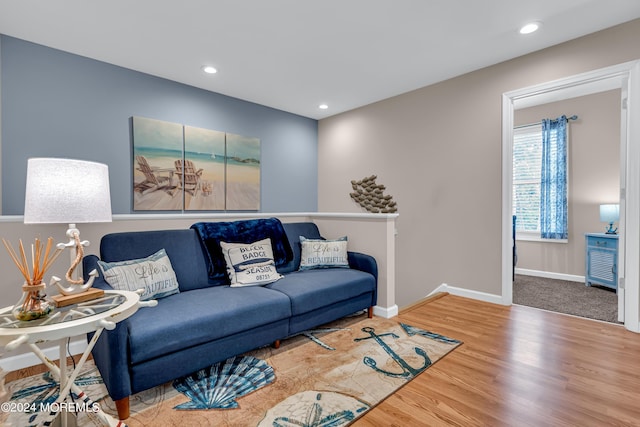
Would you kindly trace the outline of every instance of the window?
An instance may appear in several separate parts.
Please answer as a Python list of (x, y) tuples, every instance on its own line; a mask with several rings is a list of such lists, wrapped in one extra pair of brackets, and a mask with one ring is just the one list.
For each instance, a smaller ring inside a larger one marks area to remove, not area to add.
[(521, 127), (514, 129), (513, 160), (513, 215), (517, 216), (516, 227), (517, 233), (528, 232), (532, 233), (532, 237), (540, 235), (540, 187), (541, 179), (542, 139), (541, 124), (535, 124)]

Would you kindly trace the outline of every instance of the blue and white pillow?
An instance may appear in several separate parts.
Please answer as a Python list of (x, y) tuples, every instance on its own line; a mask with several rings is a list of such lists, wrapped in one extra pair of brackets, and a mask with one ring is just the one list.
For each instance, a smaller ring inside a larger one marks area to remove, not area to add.
[(262, 285), (272, 283), (284, 277), (277, 272), (270, 238), (266, 238), (249, 244), (220, 242), (220, 245), (226, 262), (227, 270), (231, 283), (230, 287), (238, 287)]
[(170, 261), (164, 248), (154, 254), (146, 258), (107, 263), (99, 260), (98, 264), (107, 283), (117, 290), (135, 291), (139, 289), (145, 289), (139, 300), (159, 299), (179, 292), (179, 287), (178, 282)]
[(301, 261), (299, 270), (305, 270), (321, 268), (349, 268), (347, 248), (347, 237), (345, 236), (334, 240), (310, 239), (300, 236), (299, 239), (301, 243)]

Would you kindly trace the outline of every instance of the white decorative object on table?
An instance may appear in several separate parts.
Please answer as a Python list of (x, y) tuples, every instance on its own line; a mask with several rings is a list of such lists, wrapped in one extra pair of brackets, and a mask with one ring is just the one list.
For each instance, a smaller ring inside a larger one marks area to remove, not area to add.
[(106, 164), (80, 160), (56, 158), (30, 158), (28, 162), (25, 201), (24, 224), (47, 223), (66, 223), (70, 225), (66, 233), (70, 242), (57, 244), (58, 249), (74, 248), (71, 257), (71, 265), (66, 275), (67, 286), (61, 285), (61, 279), (54, 277), (52, 281), (62, 295), (72, 295), (82, 293), (89, 289), (98, 273), (94, 270), (90, 274), (90, 279), (85, 284), (79, 273), (74, 278), (74, 273), (81, 262), (84, 254), (84, 247), (90, 245), (87, 240), (80, 240), (80, 233), (75, 223), (104, 222), (111, 222), (111, 209), (108, 168)]
[(71, 284), (68, 286), (64, 286), (60, 283), (61, 279), (56, 276), (52, 276), (49, 286), (55, 285), (58, 289), (62, 295), (72, 295), (81, 293), (86, 291), (91, 288), (95, 279), (99, 275), (98, 271), (95, 269), (89, 273), (90, 278), (86, 283), (77, 285)]

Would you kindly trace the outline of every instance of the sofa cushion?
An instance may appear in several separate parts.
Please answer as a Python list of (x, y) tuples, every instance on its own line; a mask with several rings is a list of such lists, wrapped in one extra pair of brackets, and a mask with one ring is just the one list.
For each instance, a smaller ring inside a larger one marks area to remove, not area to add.
[(277, 282), (267, 285), (265, 287), (284, 293), (290, 298), (292, 315), (295, 316), (367, 293), (372, 293), (376, 286), (376, 280), (372, 274), (357, 270), (351, 269), (335, 268), (337, 269), (324, 269), (300, 271), (289, 273)]
[(145, 300), (162, 298), (179, 292), (179, 287), (176, 276), (165, 250), (162, 249), (146, 258), (109, 263), (98, 260), (98, 266), (99, 266), (105, 279), (114, 289), (121, 290), (135, 291), (142, 288), (144, 291), (139, 300)]
[(191, 228), (196, 230), (205, 250), (205, 254), (208, 264), (209, 281), (227, 280), (226, 265), (220, 245), (220, 241), (235, 243), (249, 243), (270, 237), (273, 249), (275, 266), (286, 265), (293, 257), (292, 250), (290, 246), (282, 224), (278, 218), (271, 218), (228, 222), (201, 222), (193, 224)]
[(109, 262), (121, 261), (146, 257), (164, 248), (170, 260), (176, 275), (180, 290), (183, 291), (211, 286), (207, 276), (207, 264), (202, 252), (201, 244), (195, 231), (188, 229), (180, 229), (176, 230), (163, 230), (111, 233), (103, 236), (100, 242), (100, 257), (102, 261)]
[(276, 270), (270, 238), (262, 240), (247, 244), (241, 243), (234, 243), (220, 242), (231, 284), (231, 287), (236, 287), (262, 285), (274, 282), (282, 277)]
[(194, 346), (248, 330), (290, 317), (290, 302), (286, 295), (263, 287), (232, 288), (227, 286), (216, 286), (179, 293), (158, 301), (158, 306), (140, 309), (130, 318), (126, 320), (129, 331), (131, 361), (135, 364)]
[(334, 240), (316, 239), (310, 239), (300, 236), (301, 252), (301, 257), (300, 270), (306, 270), (320, 268), (349, 268), (347, 249), (347, 237), (345, 236)]

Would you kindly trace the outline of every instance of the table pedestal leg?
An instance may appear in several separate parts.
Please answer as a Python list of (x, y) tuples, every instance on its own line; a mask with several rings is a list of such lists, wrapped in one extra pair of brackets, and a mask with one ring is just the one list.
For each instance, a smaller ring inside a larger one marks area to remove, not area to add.
[[(68, 381), (67, 374), (66, 352), (65, 339), (61, 339), (59, 345), (59, 384), (60, 391), (64, 389)], [(77, 424), (75, 414), (70, 413), (67, 409), (62, 409), (57, 415), (52, 426), (55, 427), (59, 426), (62, 427), (76, 427)], [(63, 402), (67, 400), (67, 396), (64, 396)]]

